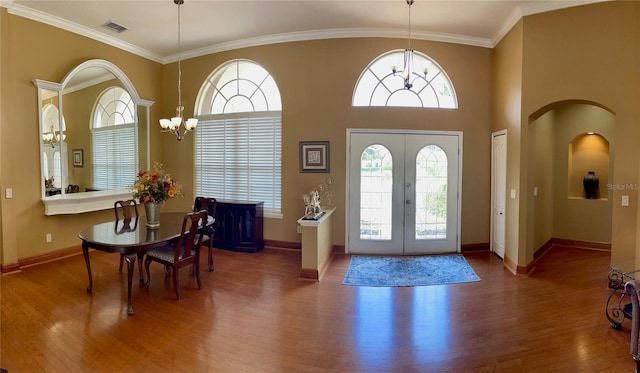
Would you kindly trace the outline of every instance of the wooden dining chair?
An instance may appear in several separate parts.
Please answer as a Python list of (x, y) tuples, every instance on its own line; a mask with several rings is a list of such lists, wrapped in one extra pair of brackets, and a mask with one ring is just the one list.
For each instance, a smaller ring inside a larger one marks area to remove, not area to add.
[(181, 299), (179, 283), (179, 268), (189, 265), (194, 267), (194, 274), (197, 281), (198, 289), (202, 288), (199, 273), (199, 248), (202, 244), (203, 234), (198, 233), (199, 227), (205, 227), (207, 222), (207, 210), (200, 210), (202, 211), (189, 213), (184, 216), (181, 233), (177, 242), (163, 247), (151, 250), (146, 253), (145, 266), (147, 277), (146, 287), (150, 286), (150, 263), (154, 261), (164, 265), (167, 268), (171, 268), (174, 279), (174, 283), (177, 299)]
[(194, 203), (193, 211), (196, 212), (202, 210), (207, 210), (209, 216), (213, 218), (214, 223), (206, 227), (203, 231), (203, 236), (201, 245), (208, 247), (208, 258), (207, 256), (208, 269), (210, 272), (214, 271), (212, 251), (214, 239), (215, 232), (214, 225), (216, 217), (216, 206), (217, 202), (216, 198), (204, 197), (199, 196), (195, 198)]
[[(138, 210), (137, 203), (135, 199), (128, 200), (122, 200), (114, 202), (114, 210), (116, 221), (120, 220), (124, 220), (126, 222), (130, 221), (133, 218), (138, 218)], [(120, 254), (119, 272), (122, 272), (122, 270), (124, 259), (124, 255)]]

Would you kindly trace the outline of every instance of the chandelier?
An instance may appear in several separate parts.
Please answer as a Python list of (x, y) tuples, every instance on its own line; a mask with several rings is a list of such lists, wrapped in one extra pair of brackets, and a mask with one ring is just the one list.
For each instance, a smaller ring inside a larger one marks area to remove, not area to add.
[[(408, 40), (408, 46), (404, 52), (404, 59), (403, 66), (402, 70), (397, 70), (397, 66), (392, 66), (392, 71), (393, 75), (400, 74), (404, 81), (404, 88), (408, 90), (413, 87), (412, 78), (412, 74), (415, 74), (414, 61), (414, 51), (411, 45), (411, 7), (415, 0), (405, 0), (409, 8), (409, 17)], [(423, 71), (425, 80), (428, 72), (426, 67)]]
[(44, 144), (50, 144), (52, 148), (56, 146), (54, 145), (60, 143), (66, 139), (66, 135), (61, 131), (55, 131), (53, 126), (52, 124), (49, 128), (49, 132), (42, 133), (42, 137)]
[[(160, 119), (160, 125), (162, 129), (162, 132), (169, 132), (175, 135), (178, 141), (181, 141), (186, 133), (195, 129), (197, 125), (198, 121), (196, 118), (190, 118), (185, 121), (183, 117), (184, 108), (182, 104), (181, 95), (181, 59), (180, 20), (180, 7), (184, 2), (184, 0), (174, 0), (174, 2), (178, 7), (178, 87), (178, 104), (176, 108), (176, 116), (169, 119)], [(182, 132), (181, 127), (185, 127)]]

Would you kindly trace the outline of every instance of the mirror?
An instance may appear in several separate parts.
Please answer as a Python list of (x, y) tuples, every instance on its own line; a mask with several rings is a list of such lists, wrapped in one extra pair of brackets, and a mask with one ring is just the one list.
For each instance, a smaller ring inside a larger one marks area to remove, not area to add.
[[(112, 207), (114, 199), (109, 196), (123, 194), (130, 199), (128, 185), (132, 184), (139, 169), (149, 169), (148, 141), (149, 109), (153, 102), (140, 99), (134, 87), (124, 73), (114, 65), (104, 60), (90, 60), (80, 65), (67, 74), (61, 83), (33, 80), (38, 89), (40, 130), (42, 189), (42, 199), (45, 204), (45, 214), (84, 212)], [(81, 207), (60, 209), (60, 206), (79, 203)], [(96, 204), (94, 200), (104, 200), (108, 202)], [(73, 203), (66, 201), (72, 199)]]
[(45, 196), (49, 196), (61, 194), (62, 182), (62, 154), (66, 152), (66, 148), (63, 137), (65, 132), (64, 119), (60, 120), (59, 101), (58, 92), (50, 90), (44, 89), (42, 91), (41, 109), (42, 121), (41, 125), (42, 157), (42, 177), (45, 188)]

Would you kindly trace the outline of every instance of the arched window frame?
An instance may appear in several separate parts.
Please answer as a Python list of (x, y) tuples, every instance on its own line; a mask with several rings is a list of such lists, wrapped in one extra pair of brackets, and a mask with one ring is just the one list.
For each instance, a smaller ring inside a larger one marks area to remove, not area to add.
[(206, 78), (201, 87), (196, 100), (195, 116), (200, 120), (195, 134), (194, 175), (194, 194), (224, 199), (231, 199), (264, 202), (264, 217), (281, 218), (281, 130), (281, 102), (280, 93), (275, 81), (268, 71), (254, 61), (243, 59), (235, 59), (220, 65)]
[(91, 157), (92, 173), (92, 189), (99, 190), (109, 190), (126, 189), (135, 178), (138, 167), (138, 136), (136, 122), (136, 106), (130, 94), (123, 88), (116, 86), (111, 86), (102, 91), (95, 103), (90, 127), (92, 147)]
[[(412, 89), (405, 89), (402, 74), (394, 71), (394, 67), (403, 66), (404, 50), (393, 50), (379, 56), (370, 63), (362, 72), (356, 83), (352, 99), (352, 106), (414, 107), (452, 109), (457, 109), (458, 105), (456, 93), (453, 85), (445, 71), (435, 60), (420, 52), (414, 50), (414, 64), (411, 77)], [(427, 69), (426, 75), (423, 73)]]

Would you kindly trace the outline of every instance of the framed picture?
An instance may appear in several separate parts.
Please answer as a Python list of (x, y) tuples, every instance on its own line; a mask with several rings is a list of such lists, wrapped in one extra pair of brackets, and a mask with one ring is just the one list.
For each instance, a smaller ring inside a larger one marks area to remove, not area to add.
[(82, 167), (84, 166), (84, 162), (83, 149), (73, 149), (72, 151), (72, 155), (73, 167)]
[(330, 154), (329, 141), (299, 141), (299, 155), (300, 173), (307, 172), (328, 173), (330, 170)]

